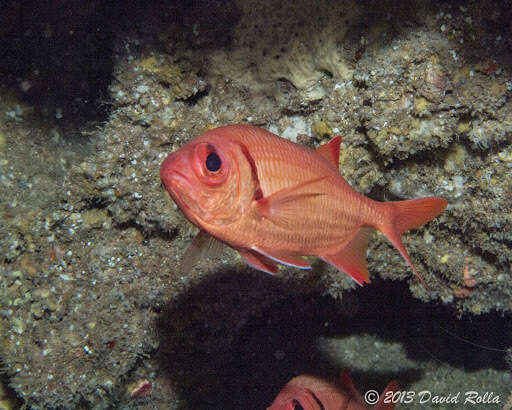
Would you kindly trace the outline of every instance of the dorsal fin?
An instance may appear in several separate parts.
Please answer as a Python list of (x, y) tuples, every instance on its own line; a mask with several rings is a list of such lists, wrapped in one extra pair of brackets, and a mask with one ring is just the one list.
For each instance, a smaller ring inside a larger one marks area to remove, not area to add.
[(351, 400), (359, 404), (363, 404), (364, 403), (363, 399), (361, 395), (354, 385), (351, 376), (350, 370), (347, 368), (343, 368), (340, 377), (340, 384), (344, 392), (348, 395)]
[(392, 397), (399, 389), (397, 382), (393, 380), (387, 385), (385, 389), (381, 394), (376, 405), (372, 408), (375, 410), (395, 410), (395, 405), (392, 400), (387, 400), (387, 397)]
[(341, 136), (335, 137), (329, 142), (317, 148), (316, 151), (326, 159), (330, 163), (334, 165), (338, 170), (339, 164), (340, 144), (342, 140)]

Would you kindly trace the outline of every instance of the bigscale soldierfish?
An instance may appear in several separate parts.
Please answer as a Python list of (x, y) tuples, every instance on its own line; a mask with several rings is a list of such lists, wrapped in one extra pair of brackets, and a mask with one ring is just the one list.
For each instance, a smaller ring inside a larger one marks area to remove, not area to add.
[(368, 244), (375, 229), (381, 231), (398, 250), (420, 280), (424, 283), (409, 257), (401, 238), (403, 232), (423, 225), (440, 214), (448, 204), (445, 199), (432, 197), (393, 202), (376, 202), (355, 191), (340, 174), (338, 169), (340, 137), (336, 137), (327, 144), (313, 150), (284, 139), (264, 129), (248, 125), (231, 125), (210, 130), (195, 138), (165, 159), (160, 168), (160, 175), (166, 189), (185, 215), (200, 231), (189, 248), (187, 260), (194, 260), (210, 235), (237, 250), (245, 261), (254, 268), (273, 274), (277, 272), (277, 263), (304, 269), (311, 268), (303, 256), (317, 256), (354, 278), (357, 283), (370, 282), (365, 258)]
[[(309, 375), (302, 375), (294, 378), (281, 390), (272, 404), (267, 410), (362, 410), (368, 408), (363, 398), (354, 385), (352, 381), (348, 370), (344, 369), (341, 374), (339, 384), (330, 383), (322, 379)], [(386, 387), (382, 394), (378, 396), (376, 390), (374, 395), (366, 396), (368, 401), (372, 401), (374, 405), (373, 410), (392, 410), (396, 407), (393, 401), (393, 394), (398, 391), (398, 386), (396, 382), (392, 380)]]

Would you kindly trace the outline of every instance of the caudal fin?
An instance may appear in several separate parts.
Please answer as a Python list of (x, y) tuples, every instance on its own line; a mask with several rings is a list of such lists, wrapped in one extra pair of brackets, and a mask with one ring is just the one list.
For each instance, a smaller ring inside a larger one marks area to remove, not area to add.
[(392, 243), (410, 266), (424, 287), (427, 288), (426, 284), (419, 274), (409, 256), (401, 238), (403, 233), (411, 229), (419, 227), (425, 224), (439, 215), (447, 207), (447, 203), (446, 199), (435, 197), (424, 198), (402, 201), (381, 203), (385, 217), (382, 223), (376, 226)]

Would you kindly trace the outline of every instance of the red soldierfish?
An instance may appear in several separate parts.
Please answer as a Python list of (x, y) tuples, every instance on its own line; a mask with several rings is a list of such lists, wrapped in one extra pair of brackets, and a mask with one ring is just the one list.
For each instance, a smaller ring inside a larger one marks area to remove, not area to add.
[[(294, 378), (282, 389), (272, 404), (267, 410), (353, 410), (360, 410), (367, 409), (364, 400), (353, 384), (348, 369), (343, 369), (338, 386), (313, 376), (307, 375), (302, 375)], [(391, 410), (395, 408), (392, 398), (394, 392), (398, 391), (398, 385), (393, 381), (388, 384), (383, 393), (379, 396), (367, 396), (367, 400), (371, 400), (375, 399), (373, 409), (382, 410)]]
[(248, 125), (231, 125), (210, 130), (197, 137), (166, 158), (160, 168), (161, 179), (170, 195), (188, 219), (201, 230), (189, 248), (188, 259), (200, 249), (207, 233), (238, 251), (244, 260), (254, 268), (273, 274), (277, 272), (277, 263), (304, 269), (311, 268), (303, 256), (317, 256), (354, 278), (357, 283), (370, 282), (365, 258), (368, 244), (375, 229), (380, 230), (395, 246), (423, 283), (406, 250), (401, 238), (403, 232), (421, 226), (439, 215), (447, 205), (446, 199), (434, 197), (383, 203), (372, 200), (354, 191), (338, 171), (340, 136), (314, 151), (284, 139), (264, 129)]

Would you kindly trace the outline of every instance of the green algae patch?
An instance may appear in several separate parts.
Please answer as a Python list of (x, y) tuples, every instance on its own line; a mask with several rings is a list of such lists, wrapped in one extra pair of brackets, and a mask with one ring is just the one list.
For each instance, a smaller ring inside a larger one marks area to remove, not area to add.
[(326, 138), (332, 137), (333, 133), (332, 127), (329, 126), (326, 122), (322, 121), (318, 121), (313, 123), (311, 127), (311, 131), (313, 136), (319, 138)]

